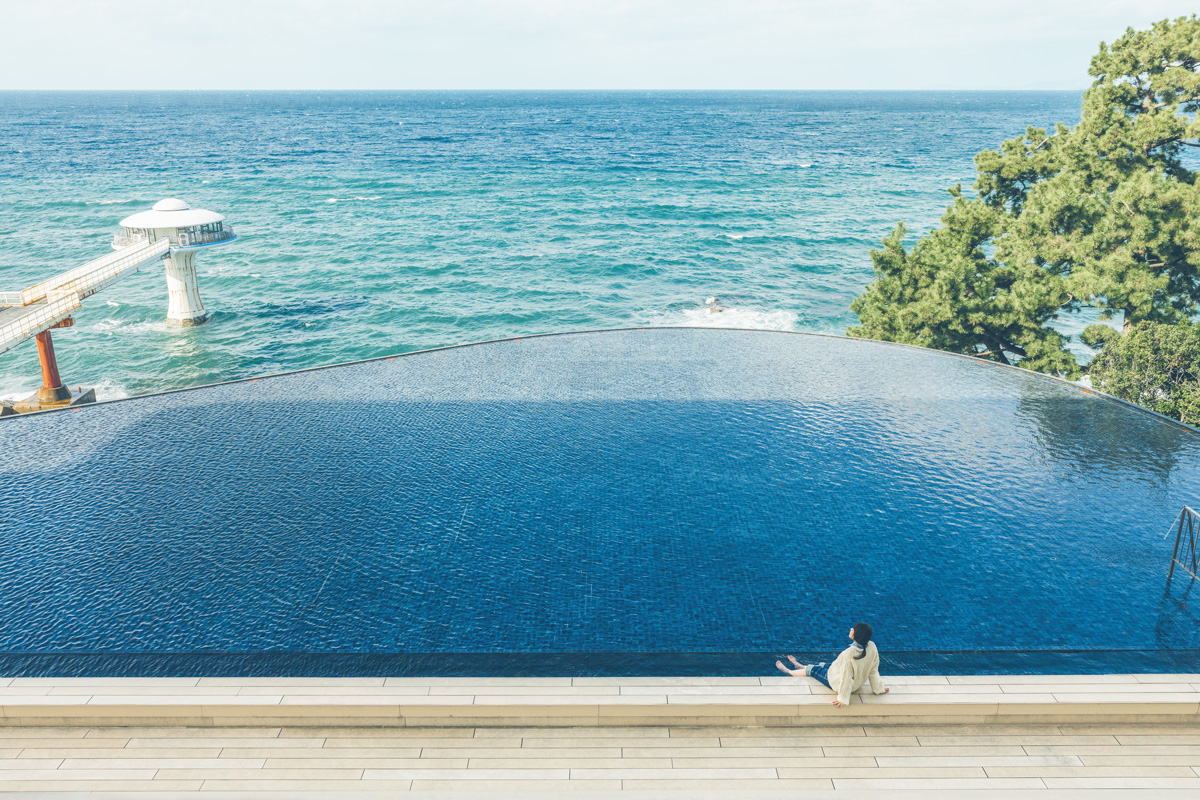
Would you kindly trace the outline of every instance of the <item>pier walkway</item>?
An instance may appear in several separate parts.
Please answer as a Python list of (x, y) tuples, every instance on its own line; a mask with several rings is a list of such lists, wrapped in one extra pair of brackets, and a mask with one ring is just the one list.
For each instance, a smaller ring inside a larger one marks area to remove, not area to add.
[(23, 291), (0, 293), (0, 354), (41, 333), (62, 325), (82, 306), (82, 300), (149, 264), (160, 261), (170, 248), (170, 242), (165, 240), (154, 242), (140, 240), (135, 243), (31, 286)]
[(830, 693), (811, 680), (783, 678), (273, 678), (60, 678), (0, 680), (0, 798), (7, 792), (83, 792), (80, 796), (237, 797), (643, 797), (647, 798), (928, 797), (941, 790), (958, 796), (1074, 798), (1093, 797), (1195, 797), (1200, 790), (1200, 675), (1153, 675), (884, 677), (892, 692), (885, 696), (859, 695), (843, 710), (829, 705)]

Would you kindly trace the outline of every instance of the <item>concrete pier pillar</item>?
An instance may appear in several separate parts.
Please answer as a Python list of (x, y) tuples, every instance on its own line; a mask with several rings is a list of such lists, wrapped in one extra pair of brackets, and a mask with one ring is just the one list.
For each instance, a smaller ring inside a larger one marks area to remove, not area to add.
[(168, 310), (167, 319), (169, 323), (184, 326), (199, 325), (208, 320), (208, 314), (200, 298), (193, 252), (184, 250), (173, 250), (164, 260), (166, 277), (168, 288)]
[(195, 249), (227, 244), (237, 240), (237, 234), (225, 224), (223, 215), (203, 209), (194, 209), (180, 198), (165, 198), (154, 205), (151, 210), (129, 216), (121, 221), (122, 230), (114, 236), (113, 247), (119, 249), (146, 239), (154, 243), (165, 238), (171, 243), (171, 248), (164, 261), (168, 292), (168, 322), (176, 325), (189, 326), (202, 324), (210, 318), (199, 295), (195, 259)]

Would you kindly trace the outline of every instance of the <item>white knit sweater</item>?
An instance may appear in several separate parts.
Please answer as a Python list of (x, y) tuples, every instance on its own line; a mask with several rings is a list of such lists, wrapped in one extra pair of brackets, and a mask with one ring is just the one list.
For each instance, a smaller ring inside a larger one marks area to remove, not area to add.
[(860, 689), (865, 682), (869, 680), (873, 694), (883, 694), (884, 688), (879, 672), (879, 658), (877, 648), (873, 642), (868, 642), (865, 656), (860, 659), (854, 658), (863, 651), (852, 644), (843, 651), (829, 668), (827, 675), (828, 683), (837, 694), (837, 699), (844, 704), (849, 704), (850, 694)]

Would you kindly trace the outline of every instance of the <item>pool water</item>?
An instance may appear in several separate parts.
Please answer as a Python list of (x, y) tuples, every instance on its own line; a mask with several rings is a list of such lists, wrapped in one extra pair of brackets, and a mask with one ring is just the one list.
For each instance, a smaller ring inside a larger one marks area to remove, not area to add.
[(452, 348), (10, 419), (0, 423), (0, 470), (5, 477), (0, 524), (0, 667), (5, 674), (734, 674), (770, 671), (778, 653), (835, 655), (854, 621), (871, 622), (887, 668), (908, 671), (1200, 671), (1200, 606), (1186, 581), (1165, 581), (1173, 540), (1163, 537), (1183, 506), (1200, 501), (1200, 431), (1048, 377), (928, 350), (832, 337), (759, 331), (647, 329), (536, 337)]

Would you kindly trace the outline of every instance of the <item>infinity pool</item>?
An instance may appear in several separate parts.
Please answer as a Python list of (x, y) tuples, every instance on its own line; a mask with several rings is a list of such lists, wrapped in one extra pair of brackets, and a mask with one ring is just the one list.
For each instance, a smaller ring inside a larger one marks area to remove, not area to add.
[(890, 671), (1200, 671), (1200, 615), (1195, 588), (1166, 578), (1173, 540), (1163, 537), (1183, 505), (1200, 502), (1200, 432), (1070, 384), (972, 359), (894, 345), (800, 334), (689, 329), (649, 329), (536, 337), (446, 349), (5, 420), (0, 425), (0, 674), (728, 674), (769, 672), (777, 654), (836, 654), (852, 622), (869, 621)]

